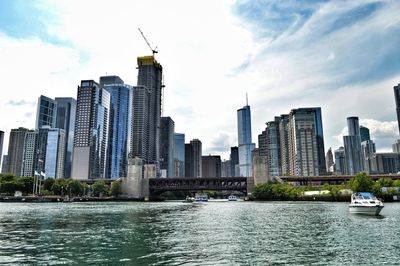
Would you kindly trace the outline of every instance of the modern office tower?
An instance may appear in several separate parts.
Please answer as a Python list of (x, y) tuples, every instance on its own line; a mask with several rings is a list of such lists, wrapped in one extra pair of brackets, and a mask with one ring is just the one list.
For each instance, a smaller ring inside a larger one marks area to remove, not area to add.
[(109, 92), (101, 88), (99, 84), (92, 80), (82, 80), (80, 86), (78, 86), (77, 103), (77, 108), (75, 124), (73, 159), (72, 172), (72, 177), (78, 179), (92, 179), (105, 178), (106, 168), (106, 158), (108, 143), (108, 130), (109, 118), (110, 96)]
[(174, 177), (185, 177), (185, 134), (181, 133), (176, 133), (174, 134), (175, 138), (174, 143), (175, 148), (174, 151)]
[(333, 168), (334, 164), (332, 150), (333, 149), (329, 148), (326, 154), (326, 171), (331, 173), (333, 172)]
[(72, 164), (73, 155), (74, 139), (75, 122), (76, 114), (76, 101), (74, 98), (66, 97), (56, 97), (55, 100), (57, 104), (57, 110), (56, 123), (55, 128), (63, 129), (65, 132), (65, 137), (66, 143), (65, 152), (64, 159), (65, 157), (64, 167), (64, 171), (63, 178), (71, 178)]
[(41, 95), (38, 100), (37, 108), (36, 121), (36, 129), (38, 129), (42, 127), (43, 126), (49, 126), (53, 129), (56, 125), (57, 109), (57, 103), (56, 101), (45, 96)]
[(361, 142), (368, 141), (366, 140), (371, 140), (370, 135), (370, 131), (367, 127), (361, 126), (360, 127), (360, 134)]
[(346, 167), (345, 152), (344, 147), (338, 147), (340, 148), (334, 151), (335, 163), (334, 167), (335, 169), (335, 174), (339, 175), (343, 175), (346, 174)]
[(239, 158), (238, 147), (234, 146), (236, 147), (231, 147), (230, 157), (231, 167), (231, 176), (234, 177), (240, 176), (239, 169)]
[(291, 110), (289, 117), (289, 154), (290, 174), (294, 176), (316, 176), (326, 174), (326, 168), (324, 146), (324, 142), (322, 122), (321, 108), (300, 108)]
[(343, 136), (345, 153), (346, 161), (346, 174), (350, 175), (354, 175), (364, 170), (364, 160), (362, 154), (360, 132), (358, 117), (348, 117), (347, 119), (349, 136)]
[(398, 153), (375, 153), (371, 158), (371, 166), (370, 173), (373, 174), (397, 174), (400, 170), (400, 154)]
[(254, 181), (254, 184), (257, 185), (267, 183), (268, 181), (272, 181), (271, 175), (268, 172), (268, 167), (267, 156), (265, 156), (261, 155), (258, 148), (254, 148), (252, 152), (252, 169)]
[(8, 172), (8, 155), (3, 155), (2, 159), (3, 163), (2, 161), (1, 173), (4, 174)]
[(0, 131), (0, 166), (2, 162), (1, 160), (2, 158), (3, 145), (4, 141), (4, 132), (2, 131)]
[(37, 168), (36, 170), (37, 165), (38, 161), (37, 163), (38, 157), (37, 159), (38, 151), (38, 142), (39, 138), (38, 137), (39, 135), (38, 130), (34, 130), (36, 131), (32, 131), (26, 132), (25, 136), (24, 147), (22, 165), (21, 172), (21, 176), (25, 176), (29, 177), (34, 176), (34, 172), (38, 170)]
[(62, 178), (64, 174), (65, 152), (66, 143), (65, 138), (65, 130), (57, 128), (51, 128), (47, 126), (44, 126), (38, 130), (37, 150), (37, 164), (34, 169), (39, 173), (44, 172), (47, 178)]
[(287, 175), (290, 173), (289, 152), (289, 116), (290, 115), (284, 114), (280, 116), (279, 123), (279, 133), (280, 151), (281, 173), (283, 175)]
[(392, 145), (392, 152), (396, 153), (400, 153), (400, 139), (399, 139), (393, 144)]
[(267, 127), (262, 133), (262, 134), (258, 136), (259, 146), (259, 152), (260, 156), (266, 156), (268, 167), (269, 174), (272, 176), (279, 176), (281, 173), (280, 150), (279, 122), (280, 117), (275, 117), (275, 121), (271, 121), (266, 123)]
[(100, 83), (103, 89), (105, 89), (110, 95), (109, 120), (108, 145), (107, 152), (107, 161), (105, 178), (110, 179), (116, 179), (127, 176), (127, 172), (130, 142), (131, 140), (132, 112), (132, 103), (133, 105), (132, 96), (133, 96), (132, 87), (124, 84), (122, 80), (117, 76), (104, 76), (100, 78)]
[(131, 139), (130, 143), (131, 145), (129, 157), (132, 158), (138, 157), (142, 159), (144, 164), (149, 163), (149, 117), (150, 91), (144, 86), (137, 86), (133, 88), (132, 120), (131, 131)]
[(192, 177), (202, 177), (202, 142), (198, 139), (194, 139), (190, 141), (190, 143), (193, 148), (193, 170), (194, 176)]
[(231, 161), (229, 160), (225, 160), (221, 162), (221, 177), (231, 177), (233, 176), (231, 172)]
[(138, 77), (137, 86), (145, 86), (150, 92), (148, 112), (149, 121), (148, 144), (148, 153), (147, 163), (152, 164), (158, 164), (159, 159), (160, 143), (160, 130), (162, 87), (162, 66), (155, 60), (154, 56), (146, 56), (137, 58), (138, 68)]
[(169, 117), (161, 117), (160, 143), (160, 167), (161, 171), (166, 170), (166, 177), (174, 177), (174, 144), (175, 134), (174, 136), (175, 128), (175, 124), (173, 120)]
[(362, 158), (364, 162), (364, 169), (367, 173), (371, 173), (373, 167), (372, 164), (372, 159), (374, 156), (376, 152), (376, 150), (375, 143), (371, 140), (367, 140), (361, 143), (362, 154)]
[(202, 176), (200, 177), (221, 177), (221, 157), (218, 155), (209, 155), (207, 156), (202, 156)]
[(395, 98), (396, 108), (398, 123), (399, 133), (400, 131), (400, 84), (396, 85), (398, 86), (394, 86), (394, 94)]
[(9, 141), (8, 152), (8, 172), (12, 174), (17, 177), (21, 177), (22, 164), (24, 148), (24, 144), (25, 138), (26, 133), (32, 131), (22, 127), (17, 128), (19, 129), (11, 129)]
[(238, 139), (239, 153), (239, 172), (240, 176), (246, 176), (244, 177), (252, 176), (252, 165), (251, 167), (252, 162), (251, 153), (255, 146), (252, 142), (251, 121), (251, 114), (250, 107), (251, 106), (247, 105), (242, 108), (237, 110)]
[(194, 156), (193, 152), (193, 148), (192, 144), (188, 143), (189, 144), (185, 144), (185, 161), (184, 159), (185, 165), (185, 177), (195, 177), (194, 168), (194, 160), (193, 156)]

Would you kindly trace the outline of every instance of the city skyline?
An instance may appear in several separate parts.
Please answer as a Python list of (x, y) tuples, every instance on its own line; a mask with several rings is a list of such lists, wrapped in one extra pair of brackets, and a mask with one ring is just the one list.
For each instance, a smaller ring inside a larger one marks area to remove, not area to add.
[[(397, 47), (400, 25), (393, 19), (400, 9), (400, 3), (393, 1), (370, 1), (346, 3), (337, 1), (305, 3), (295, 5), (285, 1), (271, 5), (268, 1), (242, 2), (227, 1), (198, 3), (173, 2), (169, 3), (112, 2), (113, 4), (89, 2), (38, 2), (0, 1), (0, 39), (1, 55), (0, 70), (4, 75), (4, 86), (11, 89), (2, 93), (2, 112), (15, 114), (1, 119), (0, 128), (6, 133), (4, 147), (8, 146), (10, 129), (19, 127), (34, 128), (36, 99), (41, 95), (51, 97), (75, 97), (80, 80), (95, 79), (104, 75), (117, 75), (133, 86), (137, 82), (136, 57), (149, 55), (150, 51), (137, 30), (140, 26), (154, 47), (158, 46), (157, 60), (164, 66), (165, 95), (164, 116), (171, 116), (175, 122), (176, 132), (185, 132), (187, 139), (198, 138), (202, 140), (204, 154), (220, 154), (227, 160), (230, 147), (237, 145), (235, 111), (245, 104), (245, 93), (249, 92), (249, 104), (252, 109), (252, 139), (265, 129), (265, 122), (273, 120), (274, 116), (295, 108), (321, 105), (323, 112), (325, 147), (335, 150), (341, 146), (342, 135), (346, 135), (346, 117), (359, 116), (361, 125), (369, 128), (378, 150), (388, 150), (398, 137), (398, 132), (393, 87), (399, 83), (399, 56)], [(77, 22), (88, 8), (106, 20), (78, 26)], [(158, 19), (152, 22), (146, 19), (146, 12), (153, 12)], [(180, 6), (166, 15), (164, 11), (170, 5)], [(103, 36), (106, 31), (112, 31), (121, 38)], [(297, 18), (284, 14), (287, 7)], [(202, 23), (204, 12), (208, 14), (208, 23)], [(373, 53), (376, 46), (382, 46), (381, 53)], [(17, 63), (17, 58), (23, 58), (24, 64)], [(277, 16), (277, 21), (272, 21), (272, 15)], [(369, 54), (368, 61), (362, 54)], [(185, 19), (185, 25), (179, 22)]]

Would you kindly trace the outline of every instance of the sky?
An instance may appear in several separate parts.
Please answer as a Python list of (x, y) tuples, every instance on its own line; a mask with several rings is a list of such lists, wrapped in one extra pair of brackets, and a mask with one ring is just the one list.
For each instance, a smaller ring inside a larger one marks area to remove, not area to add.
[(23, 127), (34, 128), (37, 99), (41, 94), (50, 97), (76, 97), (77, 87), (82, 79), (97, 79), (104, 75), (118, 75), (129, 85), (137, 85), (136, 57), (152, 54), (137, 29), (142, 30), (153, 47), (158, 49), (157, 59), (163, 66), (165, 88), (163, 115), (171, 117), (175, 122), (175, 132), (186, 133), (186, 142), (198, 137), (203, 143), (203, 154), (221, 154), (223, 159), (228, 159), (230, 147), (237, 145), (237, 110), (246, 104), (246, 92), (251, 106), (253, 142), (257, 143), (257, 137), (265, 128), (265, 122), (298, 107), (321, 107), (326, 151), (330, 147), (336, 149), (342, 145), (342, 137), (346, 132), (346, 117), (359, 116), (360, 124), (369, 128), (378, 151), (390, 151), (391, 145), (399, 136), (393, 90), (400, 80), (400, 1), (396, 0), (331, 0), (277, 1), (267, 0), (237, 1), (231, 0), (173, 1), (94, 1), (63, 0), (50, 1), (0, 0), (0, 70), (1, 84), (0, 111), (0, 129), (6, 132), (3, 154), (7, 153), (9, 133), (12, 128)]

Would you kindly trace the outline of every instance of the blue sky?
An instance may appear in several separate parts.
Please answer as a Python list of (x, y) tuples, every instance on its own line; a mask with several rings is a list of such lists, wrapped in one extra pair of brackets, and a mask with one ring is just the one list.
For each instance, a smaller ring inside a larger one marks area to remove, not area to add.
[(166, 87), (164, 115), (173, 117), (177, 132), (186, 133), (186, 141), (197, 137), (203, 141), (204, 153), (221, 154), (226, 158), (230, 147), (237, 143), (236, 110), (244, 105), (247, 91), (252, 111), (253, 141), (257, 142), (257, 136), (274, 116), (289, 112), (293, 107), (322, 106), (326, 150), (330, 147), (336, 149), (342, 144), (341, 135), (345, 134), (346, 116), (359, 116), (362, 124), (369, 128), (379, 150), (388, 150), (398, 135), (392, 87), (400, 82), (400, 2), (395, 0), (331, 1), (266, 1), (203, 1), (199, 2), (177, 1), (44, 1), (0, 0), (0, 71), (4, 88), (13, 88), (3, 92), (0, 101), (2, 113), (12, 113), (13, 117), (1, 117), (0, 128), (8, 134), (9, 130), (19, 126), (34, 127), (35, 102), (41, 94), (51, 97), (76, 96), (76, 89), (81, 79), (97, 79), (106, 73), (119, 75), (129, 85), (136, 85), (136, 57), (150, 53), (137, 29), (140, 26), (151, 42), (159, 48), (158, 60), (163, 64)]

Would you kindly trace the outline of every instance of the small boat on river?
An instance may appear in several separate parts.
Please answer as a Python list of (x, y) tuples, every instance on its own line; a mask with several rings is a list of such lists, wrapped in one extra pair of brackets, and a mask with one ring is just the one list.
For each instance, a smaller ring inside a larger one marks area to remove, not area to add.
[(237, 201), (238, 200), (236, 196), (235, 195), (231, 195), (228, 197), (228, 201)]
[(349, 212), (352, 213), (356, 214), (375, 215), (379, 215), (380, 211), (384, 208), (384, 206), (383, 202), (375, 197), (372, 193), (368, 192), (356, 192), (358, 193), (353, 193), (351, 197), (351, 202), (349, 205)]
[(192, 197), (187, 196), (185, 200), (184, 199), (183, 203), (192, 203), (196, 200), (194, 199), (196, 198)]
[(208, 200), (208, 195), (205, 193), (196, 193), (195, 196), (195, 202), (207, 202)]

